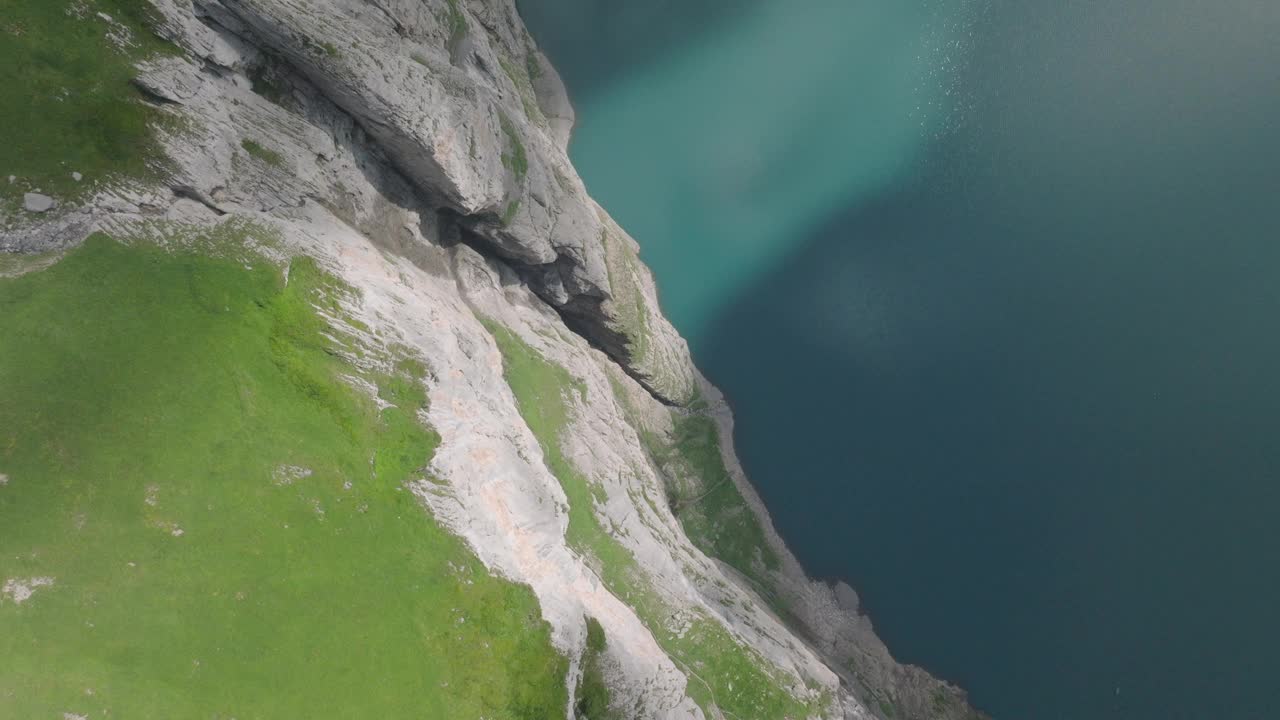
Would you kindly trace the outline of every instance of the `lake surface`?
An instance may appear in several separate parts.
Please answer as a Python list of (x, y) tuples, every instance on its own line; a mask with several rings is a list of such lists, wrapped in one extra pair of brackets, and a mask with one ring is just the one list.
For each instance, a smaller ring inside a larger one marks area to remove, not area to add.
[(727, 394), (737, 413), (737, 446), (780, 531), (812, 574), (851, 581), (894, 654), (959, 683), (997, 720), (1280, 719), (1280, 297), (1280, 4), (1270, 0), (764, 0), (619, 3), (602, 0), (526, 0), (521, 11), (569, 83), (580, 117), (572, 154), (592, 193), (636, 236), (659, 281), (665, 309), (690, 340), (699, 364)]

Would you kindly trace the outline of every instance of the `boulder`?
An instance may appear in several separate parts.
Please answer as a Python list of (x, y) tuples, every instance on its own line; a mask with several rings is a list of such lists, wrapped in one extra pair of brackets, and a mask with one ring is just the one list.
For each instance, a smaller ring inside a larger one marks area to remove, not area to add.
[(43, 194), (33, 192), (24, 194), (24, 209), (29, 212), (38, 213), (43, 213), (53, 209), (58, 205), (53, 198)]

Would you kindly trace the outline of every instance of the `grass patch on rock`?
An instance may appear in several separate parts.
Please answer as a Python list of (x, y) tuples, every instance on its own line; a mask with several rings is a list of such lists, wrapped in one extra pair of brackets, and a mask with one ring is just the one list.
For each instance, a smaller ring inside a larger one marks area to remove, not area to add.
[(616, 379), (611, 378), (614, 393), (641, 442), (663, 477), (669, 507), (680, 521), (687, 537), (704, 553), (723, 561), (744, 575), (775, 609), (785, 614), (773, 585), (772, 571), (779, 569), (780, 562), (775, 551), (769, 546), (760, 520), (742, 495), (729, 473), (722, 456), (718, 429), (713, 419), (701, 413), (709, 407), (699, 391), (684, 410), (673, 413), (671, 433), (658, 432), (643, 425), (625, 390)]
[[(0, 128), (4, 128), (4, 142), (0, 144), (0, 201), (13, 208), (21, 202), (22, 193), (37, 188), (63, 202), (76, 200), (102, 181), (112, 178), (147, 178), (155, 174), (159, 151), (149, 126), (159, 112), (144, 103), (141, 94), (131, 83), (137, 61), (155, 54), (175, 51), (147, 29), (155, 9), (145, 0), (0, 0)], [(81, 183), (72, 178), (73, 171), (84, 175)], [(16, 183), (7, 182), (10, 175), (18, 177)]]
[(503, 227), (508, 227), (514, 220), (520, 207), (521, 201), (517, 198), (508, 203), (499, 221)]
[(667, 485), (671, 504), (688, 537), (704, 552), (725, 562), (767, 589), (772, 584), (768, 572), (779, 567), (778, 558), (767, 542), (760, 521), (737, 487), (724, 464), (716, 425), (711, 418), (695, 414), (675, 418), (673, 435), (665, 446), (661, 441), (649, 446), (671, 481)]
[(273, 167), (280, 168), (284, 166), (285, 162), (283, 156), (279, 153), (260, 144), (250, 139), (243, 139), (241, 143), (242, 148), (251, 156)]
[(289, 87), (285, 80), (281, 63), (273, 57), (269, 56), (248, 69), (247, 75), (251, 83), (251, 89), (257, 94), (278, 105), (284, 105), (289, 99)]
[(638, 268), (639, 259), (623, 243), (612, 238), (607, 229), (601, 229), (600, 240), (605, 252), (606, 266), (612, 298), (612, 306), (618, 329), (628, 340), (628, 351), (630, 358), (643, 362), (649, 358), (652, 343), (648, 317), (648, 308), (642, 292), (635, 278)]
[(736, 717), (766, 720), (807, 717), (819, 709), (797, 699), (781, 676), (763, 657), (736, 639), (727, 629), (702, 611), (674, 608), (653, 590), (633, 554), (605, 529), (594, 509), (598, 488), (573, 465), (562, 450), (563, 437), (570, 425), (572, 396), (585, 400), (586, 387), (561, 366), (548, 360), (503, 325), (486, 319), (483, 323), (494, 337), (503, 356), (504, 375), (515, 396), (521, 416), (540, 443), (546, 465), (559, 480), (569, 502), (568, 544), (587, 558), (611, 592), (632, 607), (670, 657), (690, 676), (687, 693), (712, 717), (712, 708), (719, 708)]
[(528, 73), (529, 62), (525, 63), (523, 67), (500, 55), (499, 62), (504, 71), (515, 87), (520, 97), (523, 108), (528, 119), (536, 124), (545, 125), (546, 119), (538, 104), (536, 91), (532, 83), (533, 76)]
[(447, 32), (446, 48), (454, 62), (458, 59), (457, 55), (469, 31), (468, 23), (465, 15), (459, 6), (458, 0), (447, 0), (447, 10), (442, 21)]
[(611, 710), (611, 692), (605, 677), (603, 664), (606, 659), (607, 637), (601, 624), (594, 618), (587, 618), (587, 644), (581, 661), (582, 667), (582, 675), (576, 688), (574, 709), (577, 717), (583, 720), (614, 720), (619, 716)]
[(500, 113), (499, 118), (501, 128), (506, 138), (509, 147), (508, 152), (504, 152), (502, 156), (502, 162), (505, 167), (513, 172), (518, 181), (523, 181), (527, 175), (529, 167), (527, 154), (518, 130), (514, 124), (505, 113)]
[[(445, 532), (404, 487), (428, 462), (439, 439), (418, 417), (427, 400), (421, 362), (390, 352), (375, 372), (354, 367), (329, 337), (334, 328), (315, 308), (331, 309), (355, 296), (305, 256), (283, 267), (232, 246), (223, 252), (120, 243), (99, 234), (49, 268), (0, 281), (0, 474), (0, 578), (51, 578), (21, 605), (0, 598), (0, 716), (223, 717), (301, 717), (564, 718), (566, 659), (555, 651), (531, 590), (491, 576), (460, 539)], [(354, 376), (376, 385), (382, 404), (343, 379)]]

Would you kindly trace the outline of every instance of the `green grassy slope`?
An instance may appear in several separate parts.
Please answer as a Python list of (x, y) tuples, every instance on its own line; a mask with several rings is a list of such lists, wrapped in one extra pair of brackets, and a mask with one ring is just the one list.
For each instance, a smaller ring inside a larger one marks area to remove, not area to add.
[[(146, 29), (153, 10), (148, 0), (0, 0), (0, 126), (5, 140), (0, 144), (0, 202), (16, 208), (23, 192), (38, 188), (62, 201), (73, 200), (111, 177), (143, 177), (155, 174), (159, 155), (148, 126), (161, 114), (144, 104), (139, 93), (131, 84), (136, 60), (174, 50)], [(70, 173), (80, 172), (85, 179), (77, 184)], [(111, 17), (111, 24), (99, 16), (99, 12)], [(7, 182), (10, 175), (18, 177), (14, 184)]]
[(768, 542), (761, 521), (744, 497), (729, 473), (722, 457), (719, 432), (714, 420), (705, 414), (706, 402), (698, 399), (687, 408), (672, 413), (672, 431), (668, 434), (643, 427), (624, 389), (612, 379), (614, 394), (663, 479), (669, 507), (679, 520), (688, 538), (704, 553), (725, 562), (751, 581), (757, 591), (775, 610), (787, 614), (774, 586), (774, 572), (781, 567), (778, 555)]
[(604, 674), (605, 652), (607, 645), (607, 639), (604, 629), (595, 618), (587, 618), (587, 643), (581, 660), (582, 666), (582, 673), (576, 690), (574, 707), (576, 715), (583, 720), (618, 720), (621, 716), (611, 708), (611, 693)]
[(99, 235), (49, 269), (0, 281), (0, 470), (9, 480), (0, 489), (0, 578), (53, 577), (23, 604), (0, 598), (0, 717), (59, 717), (65, 712), (127, 718), (563, 718), (567, 662), (553, 648), (531, 591), (490, 576), (459, 539), (444, 532), (401, 485), (429, 460), (438, 438), (414, 416), (425, 403), (419, 363), (401, 362), (388, 374), (362, 373), (393, 406), (383, 409), (337, 377), (361, 373), (335, 356), (313, 304), (329, 305), (345, 290), (305, 258), (292, 261), (286, 286), (280, 267), (233, 250), (221, 256), (118, 243)]
[(769, 571), (779, 568), (778, 558), (767, 542), (760, 522), (729, 475), (722, 458), (717, 427), (709, 417), (690, 415), (676, 419), (672, 444), (657, 451), (660, 462), (670, 471), (686, 481), (674, 489), (676, 513), (690, 539), (707, 554), (719, 558), (752, 579), (763, 588), (770, 588), (772, 582)]

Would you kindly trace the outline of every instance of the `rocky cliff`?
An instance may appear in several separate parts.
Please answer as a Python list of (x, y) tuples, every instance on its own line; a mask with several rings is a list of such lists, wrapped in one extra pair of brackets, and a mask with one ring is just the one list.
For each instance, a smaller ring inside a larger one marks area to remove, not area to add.
[[(276, 372), (298, 388), (299, 425), (333, 416), (335, 438), (406, 438), (424, 439), (356, 447), (369, 463), (326, 463), (297, 435), (270, 436), (258, 503), (304, 501), (307, 513), (250, 531), (260, 552), (305, 521), (316, 539), (286, 552), (289, 574), (328, 563), (331, 556), (309, 552), (385, 510), (387, 527), (410, 519), (464, 541), (449, 551), (448, 573), (459, 589), (492, 582), (500, 608), (518, 607), (529, 591), (537, 616), (514, 630), (460, 589), (448, 608), (447, 628), (485, 620), (474, 636), (439, 637), (452, 651), (405, 650), (438, 683), (388, 692), (418, 715), (472, 717), (561, 717), (620, 718), (974, 718), (960, 690), (894, 661), (874, 634), (851, 588), (811, 581), (780, 540), (734, 456), (729, 406), (695, 369), (684, 342), (664, 317), (636, 242), (592, 200), (565, 153), (574, 115), (562, 84), (506, 0), (40, 0), (10, 0), (17, 10), (4, 33), (69, 38), (102, 54), (95, 69), (67, 68), (62, 101), (46, 86), (39, 53), (13, 46), (33, 108), (63, 102), (81, 119), (64, 144), (17, 132), (0, 203), (0, 302), (13, 321), (0, 329), (0, 380), (33, 391), (0, 400), (0, 419), (42, 429), (0, 435), (0, 527), (50, 506), (71, 524), (51, 536), (0, 529), (6, 596), (0, 602), (0, 627), (32, 643), (4, 649), (32, 659), (23, 680), (43, 689), (25, 698), (10, 684), (0, 706), (87, 716), (137, 705), (137, 693), (156, 699), (137, 715), (178, 713), (163, 699), (219, 660), (212, 650), (161, 691), (136, 676), (113, 697), (53, 668), (60, 636), (42, 632), (42, 622), (68, 621), (113, 596), (116, 574), (91, 582), (75, 559), (158, 529), (165, 544), (112, 560), (123, 574), (171, 552), (219, 553), (221, 521), (199, 519), (215, 493), (256, 471), (222, 472), (246, 443), (199, 424), (220, 409), (169, 415), (215, 401), (225, 375), (234, 418), (263, 420)], [(195, 392), (158, 398), (139, 448), (169, 428), (176, 434), (145, 458), (104, 465), (77, 439), (139, 422), (135, 414), (82, 426), (84, 415), (113, 414), (123, 375), (104, 375), (101, 401), (63, 421), (54, 398), (97, 372), (70, 362), (77, 328), (98, 324), (108, 333), (82, 350), (92, 356), (133, 331), (147, 342), (205, 342), (206, 315), (243, 307), (245, 321), (196, 356), (149, 354), (142, 339), (123, 343), (109, 370), (154, 364), (139, 389), (179, 366)], [(180, 608), (154, 642), (181, 645), (197, 586), (242, 602), (251, 598), (202, 555), (181, 559), (181, 567), (209, 567), (199, 579), (138, 586)], [(51, 550), (95, 527), (96, 499), (135, 485), (138, 517), (121, 516), (104, 542)], [(336, 677), (353, 679), (352, 693), (380, 688), (374, 659), (311, 679), (324, 644), (302, 652), (298, 667), (269, 669), (321, 687)], [(231, 692), (201, 713), (245, 717), (295, 717), (297, 706), (265, 704), (269, 683)], [(125, 615), (112, 621), (131, 647), (66, 645), (102, 667), (131, 666), (152, 651)], [(510, 634), (545, 652), (497, 656), (488, 676), (456, 679), (464, 652)], [(217, 452), (187, 470), (188, 485), (156, 469), (207, 431)], [(37, 304), (60, 302), (42, 283), (101, 293), (33, 325)], [(94, 132), (93, 115), (139, 117), (144, 127), (118, 155), (110, 152), (123, 131)], [(194, 303), (187, 321), (129, 321), (154, 315), (170, 279), (183, 289), (168, 304)], [(299, 594), (303, 580), (260, 590), (305, 614), (325, 601)], [(364, 600), (349, 600), (350, 612), (315, 618), (325, 634), (363, 625)], [(270, 623), (268, 656), (296, 640), (293, 612)], [(415, 551), (410, 535), (371, 543), (362, 553), (395, 558)], [(281, 281), (241, 296), (234, 274), (261, 271)], [(122, 83), (73, 84), (112, 63), (129, 66)], [(387, 574), (438, 587), (428, 570), (395, 563)], [(263, 344), (228, 340), (255, 324), (263, 312)], [(191, 499), (191, 509), (160, 517), (169, 493)], [(236, 644), (243, 616), (227, 609), (225, 642)], [(347, 494), (391, 479), (385, 493), (357, 501)], [(54, 371), (34, 376), (31, 359), (46, 351)], [(204, 385), (198, 368), (226, 356)], [(251, 660), (226, 660), (230, 679)], [(419, 619), (424, 639), (442, 631)], [(261, 387), (250, 369), (263, 356)], [(342, 578), (368, 571), (363, 560)]]

